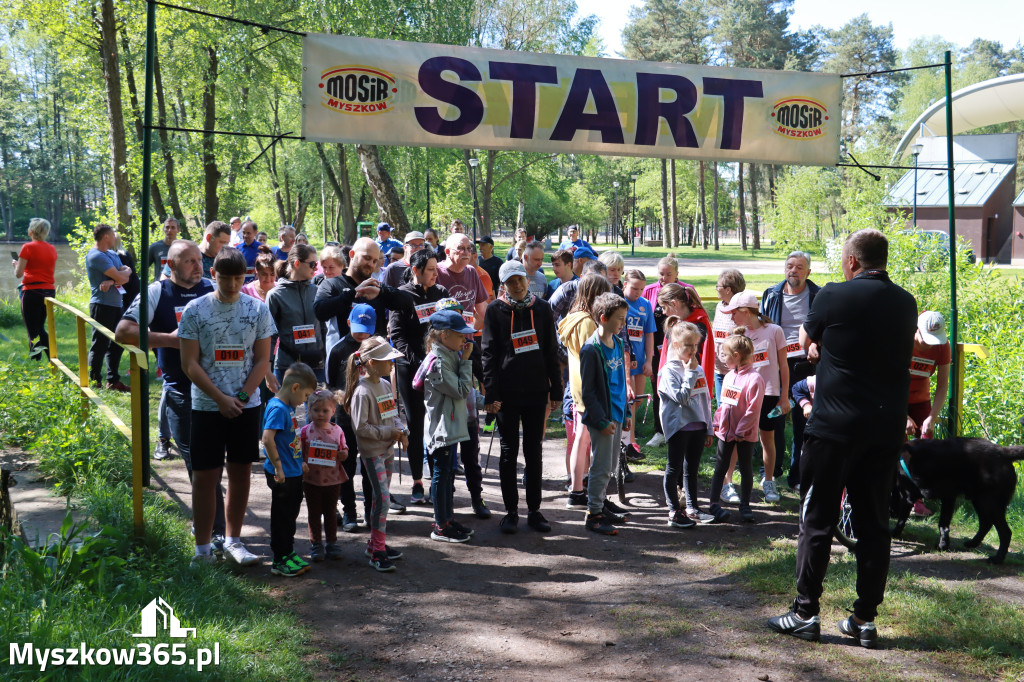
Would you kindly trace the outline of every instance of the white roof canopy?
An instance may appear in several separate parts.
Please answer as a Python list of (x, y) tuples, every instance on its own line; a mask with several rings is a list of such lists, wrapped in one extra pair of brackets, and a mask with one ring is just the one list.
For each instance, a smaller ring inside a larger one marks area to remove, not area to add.
[[(988, 80), (956, 91), (950, 96), (953, 102), (952, 123), (954, 135), (985, 126), (1024, 119), (1024, 73)], [(927, 108), (910, 127), (901, 140), (892, 158), (897, 159), (906, 154), (910, 144), (919, 136), (947, 136), (944, 97)]]

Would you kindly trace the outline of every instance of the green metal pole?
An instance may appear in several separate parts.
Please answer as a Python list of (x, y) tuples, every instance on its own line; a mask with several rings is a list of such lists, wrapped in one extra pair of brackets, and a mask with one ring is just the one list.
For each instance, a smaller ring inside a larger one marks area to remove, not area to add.
[[(150, 268), (149, 257), (150, 203), (148, 196), (151, 182), (152, 118), (154, 87), (154, 68), (156, 41), (156, 6), (152, 0), (147, 1), (144, 118), (143, 131), (143, 157), (141, 199), (141, 248), (140, 259), (141, 263), (139, 309), (139, 347), (148, 359), (148, 284)], [(149, 396), (148, 372), (140, 367), (140, 398), (142, 406), (140, 423), (132, 427), (141, 429), (143, 448), (143, 486), (150, 486)]]
[[(951, 367), (957, 367), (958, 341), (958, 319), (957, 296), (955, 200), (954, 166), (953, 159), (953, 128), (952, 123), (951, 52), (946, 50), (944, 66), (947, 169), (949, 252), (950, 284), (950, 329)], [(960, 406), (955, 399), (959, 394), (959, 373), (951, 372), (949, 392), (949, 402), (948, 411), (950, 432), (952, 436), (960, 435)]]

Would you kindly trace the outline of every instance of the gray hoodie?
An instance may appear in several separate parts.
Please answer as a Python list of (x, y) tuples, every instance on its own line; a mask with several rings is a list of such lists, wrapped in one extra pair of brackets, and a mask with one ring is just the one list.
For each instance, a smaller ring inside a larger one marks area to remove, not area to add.
[[(325, 350), (323, 328), (321, 321), (315, 315), (313, 304), (317, 290), (310, 281), (292, 281), (281, 277), (267, 295), (266, 303), (278, 329), (280, 343), (274, 363), (275, 369), (286, 370), (293, 362), (301, 360), (315, 369), (324, 367)], [(296, 334), (296, 327), (300, 328)]]
[(429, 453), (456, 443), (469, 440), (466, 402), (472, 390), (472, 363), (470, 359), (463, 360), (458, 352), (449, 349), (440, 344), (435, 344), (417, 374), (422, 376), (426, 412), (424, 422), (424, 449)]
[(701, 366), (692, 370), (685, 368), (677, 359), (669, 359), (661, 370), (658, 381), (658, 392), (661, 397), (660, 415), (664, 433), (667, 440), (684, 427), (697, 422), (704, 422), (706, 433), (713, 434), (712, 415), (710, 407), (710, 388)]

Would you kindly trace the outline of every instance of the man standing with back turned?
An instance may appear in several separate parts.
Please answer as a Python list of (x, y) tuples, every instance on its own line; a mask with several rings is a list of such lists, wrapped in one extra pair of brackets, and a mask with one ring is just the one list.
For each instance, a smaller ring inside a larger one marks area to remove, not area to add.
[(768, 620), (770, 629), (814, 642), (820, 638), (819, 604), (843, 487), (847, 489), (856, 537), (857, 593), (852, 615), (839, 623), (840, 632), (858, 639), (861, 646), (873, 649), (878, 642), (874, 619), (884, 595), (890, 554), (889, 500), (904, 434), (910, 377), (907, 368), (911, 360), (916, 322), (916, 299), (889, 279), (887, 272), (888, 241), (880, 231), (865, 228), (850, 235), (842, 248), (842, 267), (846, 282), (827, 285), (818, 293), (799, 337), (811, 360), (819, 356), (814, 406), (805, 430), (806, 438), (800, 464), (801, 514), (797, 553), (797, 596), (789, 613)]

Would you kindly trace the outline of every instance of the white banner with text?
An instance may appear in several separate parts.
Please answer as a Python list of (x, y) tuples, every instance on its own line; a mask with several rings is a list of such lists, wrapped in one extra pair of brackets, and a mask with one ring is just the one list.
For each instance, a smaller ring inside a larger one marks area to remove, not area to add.
[(834, 166), (839, 159), (841, 83), (839, 75), (790, 71), (772, 71), (579, 57), (393, 41), (311, 33), (303, 41), (302, 135), (311, 141), (411, 146), (427, 146)]

